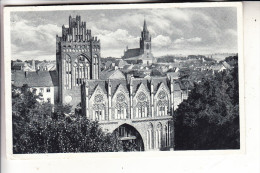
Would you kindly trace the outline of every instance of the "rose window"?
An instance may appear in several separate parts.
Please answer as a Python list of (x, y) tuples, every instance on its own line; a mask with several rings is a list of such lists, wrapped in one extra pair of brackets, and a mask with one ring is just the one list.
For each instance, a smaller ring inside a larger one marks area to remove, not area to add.
[(160, 99), (164, 99), (166, 96), (165, 92), (161, 91), (158, 95), (159, 100)]
[(117, 101), (120, 102), (124, 102), (125, 100), (125, 96), (122, 94), (118, 94), (117, 97)]
[(103, 95), (99, 94), (97, 95), (96, 95), (94, 100), (96, 100), (94, 101), (98, 103), (103, 101)]
[(146, 95), (142, 92), (138, 95), (137, 99), (138, 97), (138, 100), (143, 101), (146, 99)]

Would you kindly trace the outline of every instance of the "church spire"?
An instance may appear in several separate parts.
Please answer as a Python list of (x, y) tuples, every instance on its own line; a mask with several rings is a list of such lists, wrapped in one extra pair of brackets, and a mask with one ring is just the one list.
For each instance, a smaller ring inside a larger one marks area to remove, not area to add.
[(149, 31), (147, 29), (146, 20), (144, 19), (143, 31), (146, 31), (144, 32)]

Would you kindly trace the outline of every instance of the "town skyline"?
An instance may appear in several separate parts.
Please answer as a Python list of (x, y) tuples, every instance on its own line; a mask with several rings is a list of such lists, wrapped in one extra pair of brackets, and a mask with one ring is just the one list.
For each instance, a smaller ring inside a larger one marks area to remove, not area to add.
[[(82, 21), (86, 21), (87, 28), (92, 30), (92, 35), (97, 37), (101, 42), (101, 57), (112, 57), (121, 58), (126, 48), (134, 48), (139, 46), (140, 32), (142, 30), (144, 18), (147, 22), (147, 26), (152, 38), (152, 51), (155, 57), (166, 55), (173, 55), (180, 54), (184, 55), (197, 54), (232, 53), (237, 53), (237, 35), (236, 8), (224, 7), (219, 7), (212, 10), (205, 8), (161, 9), (153, 9), (123, 10), (119, 9), (107, 10), (64, 11), (40, 12), (35, 11), (31, 12), (13, 12), (11, 16), (11, 45), (12, 59), (31, 60), (29, 59), (42, 60), (55, 60), (56, 55), (55, 52), (56, 47), (55, 44), (56, 35), (61, 36), (61, 27), (63, 24), (68, 25), (68, 16), (82, 15)], [(35, 12), (35, 15), (30, 14)], [(125, 20), (119, 20), (120, 18)]]

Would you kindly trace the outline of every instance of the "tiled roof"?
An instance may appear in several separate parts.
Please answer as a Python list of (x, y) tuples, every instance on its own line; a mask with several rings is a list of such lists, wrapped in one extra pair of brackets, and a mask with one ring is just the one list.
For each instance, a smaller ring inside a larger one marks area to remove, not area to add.
[(115, 80), (110, 80), (111, 86), (111, 91), (112, 97), (114, 95), (116, 91), (120, 84), (124, 87), (125, 90), (128, 91), (127, 86), (127, 81), (126, 80), (118, 79), (113, 79)]
[(126, 61), (121, 59), (121, 60), (116, 61), (115, 64), (115, 65), (119, 67), (122, 67), (129, 64), (126, 62)]
[(169, 86), (167, 84), (167, 77), (153, 77), (151, 78), (154, 88), (154, 92), (156, 92), (159, 88), (162, 82), (166, 87), (168, 87), (169, 90)]
[(193, 83), (187, 80), (185, 81), (180, 81), (176, 83), (179, 83), (179, 85), (182, 91), (183, 90), (187, 90), (187, 89), (191, 90), (193, 87)]
[(106, 83), (106, 81), (104, 80), (87, 80), (86, 85), (88, 85), (89, 89), (89, 95), (92, 95), (94, 92), (97, 86), (98, 86), (102, 89), (105, 94), (107, 94)]
[(124, 75), (121, 77), (120, 78), (120, 79), (125, 75), (119, 70), (117, 69), (118, 70), (111, 69), (107, 69), (109, 70), (105, 70), (101, 71), (100, 75), (100, 79), (105, 80), (110, 78), (113, 74), (118, 73), (122, 73), (121, 75)]
[(44, 71), (32, 72), (15, 71), (12, 75), (12, 80), (14, 85), (20, 87), (26, 84), (31, 87), (45, 87), (58, 86), (58, 77), (56, 71)]
[(129, 49), (126, 51), (125, 52), (123, 57), (124, 59), (138, 56), (140, 55), (140, 48), (135, 48), (133, 49)]
[(181, 91), (180, 83), (179, 82), (175, 82), (174, 85), (174, 91)]
[(132, 79), (133, 91), (134, 95), (136, 93), (138, 89), (142, 82), (144, 85), (147, 89), (149, 92), (149, 88), (150, 88), (148, 80), (144, 78), (134, 78)]

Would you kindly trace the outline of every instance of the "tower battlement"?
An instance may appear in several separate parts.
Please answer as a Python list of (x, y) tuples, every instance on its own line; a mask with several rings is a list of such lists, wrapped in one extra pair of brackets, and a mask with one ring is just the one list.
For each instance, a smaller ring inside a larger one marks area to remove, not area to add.
[(70, 16), (69, 17), (69, 25), (68, 27), (62, 26), (62, 37), (61, 41), (66, 42), (83, 42), (90, 41), (91, 38), (92, 40), (91, 32), (92, 31), (86, 28), (86, 23), (85, 21), (81, 21), (81, 16), (78, 16), (78, 15), (74, 18)]

